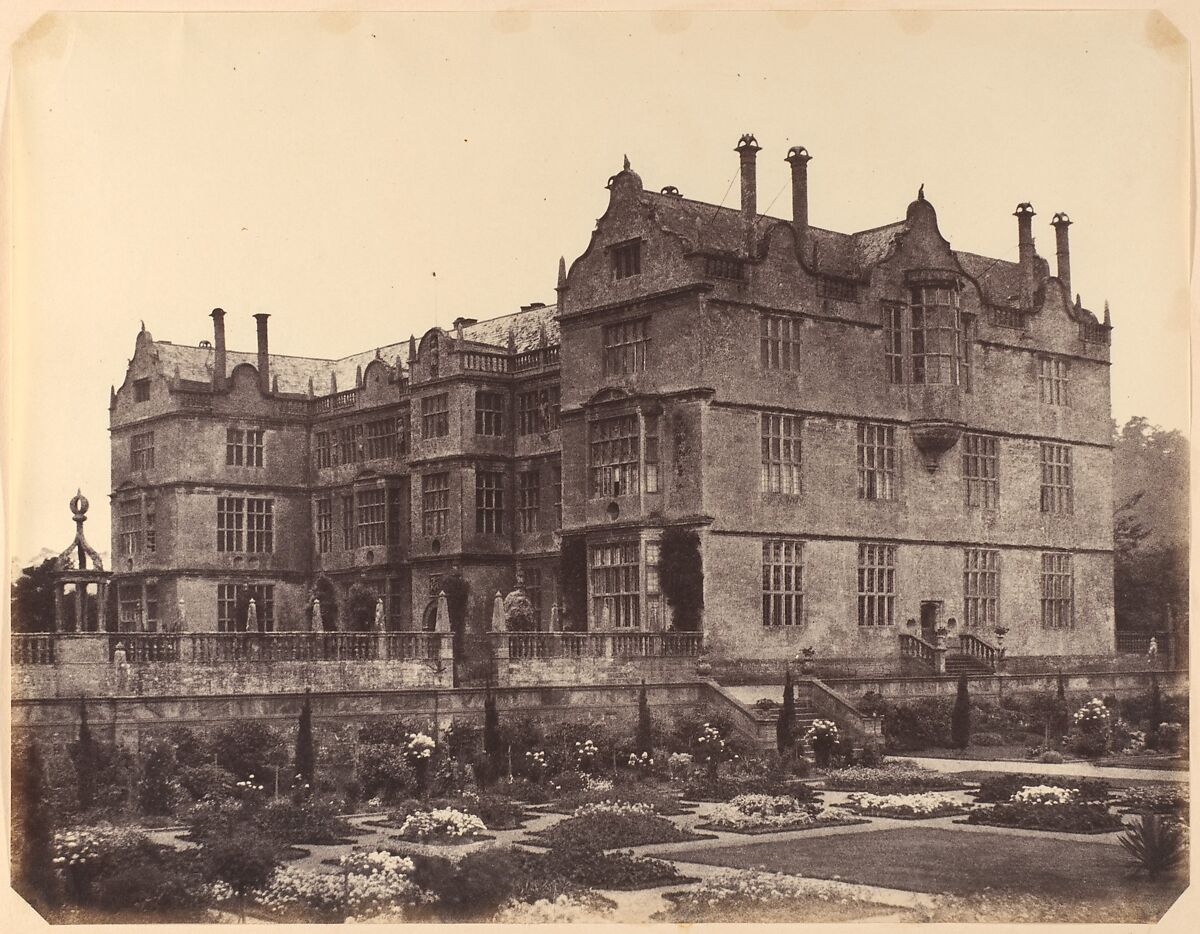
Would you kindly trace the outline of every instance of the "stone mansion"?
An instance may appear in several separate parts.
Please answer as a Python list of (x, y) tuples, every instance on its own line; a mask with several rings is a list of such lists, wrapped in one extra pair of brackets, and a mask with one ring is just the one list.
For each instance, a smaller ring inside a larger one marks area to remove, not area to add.
[(245, 629), (250, 598), (261, 630), (354, 629), (373, 624), (354, 608), (382, 603), (386, 630), (432, 630), (448, 575), (466, 580), (465, 638), (492, 628), (496, 596), (522, 586), (541, 629), (653, 632), (675, 625), (659, 566), (662, 535), (673, 527), (698, 533), (703, 577), (702, 639), (713, 664), (781, 663), (811, 646), (822, 660), (895, 666), (951, 634), (969, 655), (1003, 645), (1012, 663), (1047, 664), (1114, 653), (1109, 313), (1100, 320), (1072, 293), (1067, 214), (1054, 214), (1056, 270), (1035, 250), (1033, 206), (1017, 205), (1018, 258), (989, 258), (950, 247), (922, 190), (898, 221), (852, 234), (809, 224), (807, 151), (791, 148), (792, 217), (759, 214), (756, 187), (757, 141), (748, 134), (739, 141), (741, 208), (692, 201), (670, 185), (651, 191), (629, 164), (608, 180), (609, 202), (583, 254), (558, 269), (557, 300), (484, 321), (467, 319), (342, 359), (289, 357), (269, 352), (267, 314), (257, 314), (257, 349), (228, 349), (223, 310), (212, 311), (213, 339), (187, 346), (140, 333), (124, 380), (111, 396), (114, 629), (214, 632)]

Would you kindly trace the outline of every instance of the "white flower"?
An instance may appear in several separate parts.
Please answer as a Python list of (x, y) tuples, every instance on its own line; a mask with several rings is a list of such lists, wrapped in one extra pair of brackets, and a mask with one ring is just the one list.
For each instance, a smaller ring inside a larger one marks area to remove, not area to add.
[(848, 796), (847, 804), (854, 810), (898, 816), (931, 816), (945, 811), (961, 809), (959, 803), (948, 794), (933, 792), (879, 795), (867, 793), (855, 793)]
[(400, 828), (399, 835), (405, 839), (423, 841), (432, 838), (458, 838), (478, 836), (487, 830), (486, 826), (478, 816), (460, 811), (453, 808), (441, 808), (428, 811), (417, 811), (407, 816)]
[(1048, 785), (1024, 786), (1010, 797), (1010, 801), (1014, 803), (1020, 803), (1036, 805), (1049, 805), (1069, 803), (1077, 797), (1077, 789)]

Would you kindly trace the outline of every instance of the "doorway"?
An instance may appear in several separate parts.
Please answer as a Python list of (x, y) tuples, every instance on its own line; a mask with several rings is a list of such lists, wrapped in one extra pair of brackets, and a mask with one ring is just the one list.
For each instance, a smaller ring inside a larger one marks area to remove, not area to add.
[(942, 605), (942, 601), (923, 601), (920, 605), (920, 615), (921, 637), (927, 643), (934, 643), (936, 629), (940, 619)]

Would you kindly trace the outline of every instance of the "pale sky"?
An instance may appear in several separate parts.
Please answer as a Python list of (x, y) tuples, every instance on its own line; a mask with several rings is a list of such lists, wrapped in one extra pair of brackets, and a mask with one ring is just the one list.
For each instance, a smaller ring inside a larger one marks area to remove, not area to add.
[(231, 348), (253, 350), (255, 312), (269, 312), (272, 352), (335, 357), (405, 338), (458, 316), (493, 317), (535, 300), (553, 302), (557, 257), (579, 255), (608, 200), (604, 185), (627, 153), (649, 189), (675, 184), (686, 197), (736, 205), (737, 137), (748, 130), (758, 137), (759, 208), (788, 217), (786, 149), (800, 143), (810, 150), (810, 217), (817, 226), (852, 232), (899, 219), (921, 183), (953, 248), (1016, 260), (1016, 203), (1032, 201), (1039, 252), (1054, 264), (1053, 213), (1071, 214), (1072, 279), (1088, 308), (1113, 308), (1113, 416), (1142, 415), (1169, 428), (1188, 428), (1186, 47), (1142, 12), (1042, 14), (380, 15), (75, 15), (43, 20), (16, 54), (12, 104), (15, 202), (10, 527), (14, 557), (65, 547), (73, 531), (66, 502), (79, 486), (92, 501), (89, 537), (102, 552), (109, 549), (108, 387), (120, 383), (141, 320), (156, 338), (191, 344), (211, 337), (210, 309), (224, 307)]

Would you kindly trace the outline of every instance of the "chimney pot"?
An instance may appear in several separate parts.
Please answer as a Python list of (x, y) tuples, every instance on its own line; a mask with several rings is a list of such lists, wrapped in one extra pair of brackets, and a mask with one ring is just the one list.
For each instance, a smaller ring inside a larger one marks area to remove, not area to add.
[(270, 390), (270, 380), (268, 342), (268, 330), (267, 319), (271, 316), (267, 313), (258, 313), (253, 316), (257, 324), (257, 358), (260, 387), (264, 394), (268, 394)]
[(1071, 276), (1068, 228), (1072, 222), (1066, 212), (1058, 212), (1053, 216), (1052, 223), (1056, 233), (1056, 248), (1057, 274), (1064, 287), (1067, 295), (1071, 296)]
[(739, 154), (741, 170), (741, 203), (743, 216), (748, 220), (753, 221), (757, 216), (756, 167), (756, 154), (761, 149), (752, 133), (745, 133), (740, 138), (735, 150)]
[(1024, 202), (1017, 205), (1014, 214), (1018, 220), (1019, 250), (1019, 264), (1022, 276), (1022, 306), (1032, 307), (1035, 288), (1035, 251), (1032, 230), (1032, 219), (1035, 215), (1033, 207), (1030, 203)]
[(214, 325), (214, 343), (215, 347), (212, 382), (214, 389), (221, 389), (225, 387), (227, 373), (225, 329), (224, 320), (225, 312), (220, 308), (214, 308), (211, 313)]
[(798, 245), (802, 250), (808, 235), (808, 197), (807, 164), (812, 158), (803, 146), (794, 146), (789, 149), (785, 160), (791, 165), (792, 179), (792, 191), (793, 225)]

